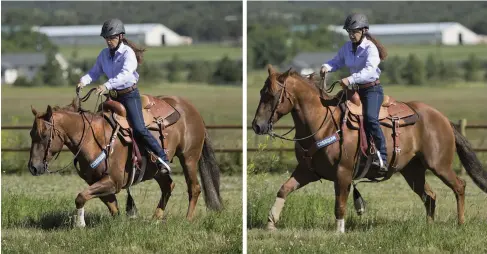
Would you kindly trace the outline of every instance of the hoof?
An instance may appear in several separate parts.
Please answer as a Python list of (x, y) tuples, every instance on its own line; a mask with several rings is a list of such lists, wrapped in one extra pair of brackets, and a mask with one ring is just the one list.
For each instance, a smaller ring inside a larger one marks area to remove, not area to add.
[(268, 231), (277, 231), (277, 228), (276, 228), (274, 223), (270, 222), (268, 222), (266, 228)]
[(86, 222), (85, 224), (84, 218), (80, 218), (79, 216), (75, 215), (74, 218), (74, 226), (78, 228), (82, 228), (86, 227)]

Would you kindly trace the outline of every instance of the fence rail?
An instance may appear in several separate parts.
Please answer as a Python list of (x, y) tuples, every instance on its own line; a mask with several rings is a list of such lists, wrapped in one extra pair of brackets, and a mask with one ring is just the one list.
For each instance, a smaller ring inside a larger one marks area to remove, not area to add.
[[(460, 129), (460, 132), (466, 137), (466, 129), (487, 129), (487, 124), (467, 124), (467, 119), (461, 119), (455, 126)], [(271, 152), (290, 152), (294, 151), (294, 148), (267, 148), (263, 149), (253, 148), (247, 148), (248, 152), (266, 151)], [(207, 125), (206, 128), (214, 130), (223, 129), (232, 129), (237, 130), (242, 129), (242, 125)], [(33, 127), (28, 125), (20, 126), (10, 125), (6, 125), (1, 127), (2, 130), (29, 130)], [(239, 148), (215, 148), (214, 151), (218, 153), (241, 153), (243, 149)], [(19, 148), (3, 148), (2, 146), (1, 152), (23, 152), (30, 151), (30, 148), (25, 147)], [(274, 126), (274, 129), (290, 129), (294, 127), (289, 125), (285, 125), (283, 126)], [(487, 152), (487, 148), (474, 148), (474, 152)], [(250, 126), (245, 127), (249, 130), (253, 128)], [(64, 149), (61, 151), (69, 151), (68, 149)]]

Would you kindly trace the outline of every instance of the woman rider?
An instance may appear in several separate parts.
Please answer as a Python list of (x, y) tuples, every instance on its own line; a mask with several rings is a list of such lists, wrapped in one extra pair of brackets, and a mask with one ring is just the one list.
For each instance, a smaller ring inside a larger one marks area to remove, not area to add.
[(103, 72), (108, 78), (108, 81), (98, 86), (96, 91), (99, 95), (108, 90), (114, 90), (117, 95), (114, 99), (119, 102), (125, 107), (127, 114), (127, 119), (134, 132), (135, 138), (141, 141), (158, 156), (157, 165), (161, 172), (169, 175), (171, 171), (166, 154), (159, 143), (145, 126), (142, 111), (140, 95), (136, 84), (139, 79), (139, 75), (136, 71), (137, 67), (142, 61), (143, 53), (146, 49), (140, 49), (136, 45), (125, 38), (125, 30), (124, 25), (120, 19), (111, 19), (104, 22), (102, 27), (100, 36), (104, 38), (108, 47), (103, 49), (98, 56), (94, 65), (90, 71), (80, 79), (80, 83), (76, 87), (81, 88), (97, 80)]
[(322, 76), (329, 72), (333, 72), (344, 66), (349, 68), (351, 75), (341, 80), (342, 87), (346, 89), (353, 89), (353, 87), (358, 87), (358, 92), (363, 108), (363, 112), (366, 132), (368, 137), (371, 135), (378, 150), (378, 156), (373, 158), (372, 165), (378, 167), (380, 172), (384, 173), (388, 171), (387, 158), (387, 153), (385, 139), (378, 120), (380, 108), (384, 96), (382, 87), (379, 81), (381, 71), (378, 67), (380, 61), (385, 59), (387, 55), (386, 50), (383, 45), (368, 33), (369, 25), (367, 17), (363, 14), (351, 14), (346, 19), (343, 27), (348, 33), (350, 41), (345, 43), (340, 49), (335, 57), (322, 65), (320, 72)]

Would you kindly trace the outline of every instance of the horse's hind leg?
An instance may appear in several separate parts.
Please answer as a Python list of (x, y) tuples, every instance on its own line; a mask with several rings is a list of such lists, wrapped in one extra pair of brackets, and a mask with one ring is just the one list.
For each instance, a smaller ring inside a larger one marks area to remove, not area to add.
[(312, 173), (313, 172), (304, 167), (300, 167), (299, 164), (289, 179), (281, 186), (279, 190), (274, 204), (271, 208), (269, 212), (267, 226), (267, 230), (277, 230), (275, 225), (279, 220), (280, 214), (284, 206), (285, 200), (290, 193), (298, 189), (303, 187), (309, 183), (319, 180), (319, 177)]
[(428, 184), (425, 180), (425, 174), (426, 168), (419, 159), (415, 158), (401, 171), (401, 173), (413, 191), (420, 197), (423, 202), (426, 209), (427, 218), (428, 222), (433, 222), (434, 218), (435, 211), (436, 195)]
[(106, 205), (110, 212), (112, 216), (119, 215), (119, 209), (117, 200), (115, 194), (110, 194), (110, 195), (99, 197), (102, 202)]
[(179, 154), (178, 157), (181, 163), (187, 185), (188, 190), (188, 194), (189, 204), (186, 217), (189, 221), (193, 219), (198, 198), (201, 192), (201, 189), (197, 175), (198, 167), (198, 161), (200, 158), (200, 156), (195, 154), (191, 154), (188, 152), (184, 154)]
[(165, 208), (171, 195), (171, 193), (175, 186), (175, 184), (169, 175), (167, 175), (157, 174), (154, 178), (158, 183), (160, 187), (162, 193), (161, 198), (155, 211), (153, 217), (155, 219), (162, 219), (164, 215)]
[[(448, 186), (452, 189), (455, 194), (457, 202), (458, 224), (462, 224), (465, 222), (464, 213), (465, 191), (466, 182), (458, 177), (452, 168), (453, 161), (453, 157), (455, 146), (447, 146), (445, 145), (441, 151), (437, 151), (434, 155), (429, 156), (425, 156), (425, 162), (428, 168), (437, 176)], [(453, 150), (446, 150), (451, 149)]]
[(129, 218), (136, 218), (138, 214), (138, 210), (136, 206), (135, 202), (130, 192), (130, 188), (127, 188), (127, 196), (126, 209), (126, 213)]

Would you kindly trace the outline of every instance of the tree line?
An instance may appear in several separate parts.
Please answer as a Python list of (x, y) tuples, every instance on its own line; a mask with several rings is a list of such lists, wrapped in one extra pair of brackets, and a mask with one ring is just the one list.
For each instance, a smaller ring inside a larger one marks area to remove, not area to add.
[(456, 2), (431, 2), (416, 1), (404, 2), (400, 1), (388, 2), (371, 2), (367, 1), (359, 2), (342, 1), (322, 2), (303, 2), (299, 1), (279, 2), (258, 2), (252, 1), (248, 3), (248, 24), (254, 24), (285, 25), (287, 26), (305, 24), (325, 24), (342, 25), (347, 15), (352, 12), (361, 12), (367, 15), (371, 24), (415, 23), (440, 22), (459, 22), (473, 31), (479, 34), (487, 34), (487, 2), (483, 1), (475, 2), (456, 1)]
[(124, 2), (37, 2), (2, 2), (2, 26), (31, 25), (47, 26), (76, 25), (86, 25), (101, 24), (109, 18), (117, 17), (126, 23), (161, 23), (179, 34), (192, 37), (196, 41), (219, 41), (225, 39), (237, 39), (242, 36), (242, 2)]

